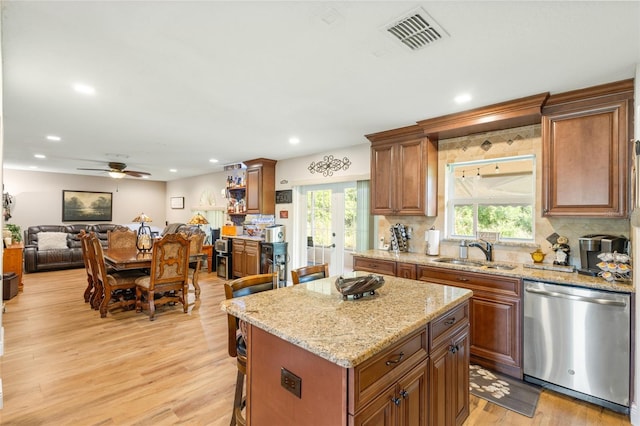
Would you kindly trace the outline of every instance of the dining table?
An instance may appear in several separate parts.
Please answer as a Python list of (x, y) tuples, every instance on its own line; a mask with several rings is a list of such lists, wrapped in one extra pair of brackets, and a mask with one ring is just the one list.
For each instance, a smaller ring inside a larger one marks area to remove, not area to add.
[[(107, 265), (117, 271), (133, 270), (138, 269), (150, 269), (152, 262), (152, 251), (141, 251), (134, 247), (129, 248), (108, 248), (104, 250), (104, 260)], [(207, 258), (207, 253), (197, 253), (189, 255), (189, 262), (194, 262), (201, 258)], [(195, 272), (193, 282), (196, 298), (200, 295), (201, 289), (198, 282), (197, 275)]]

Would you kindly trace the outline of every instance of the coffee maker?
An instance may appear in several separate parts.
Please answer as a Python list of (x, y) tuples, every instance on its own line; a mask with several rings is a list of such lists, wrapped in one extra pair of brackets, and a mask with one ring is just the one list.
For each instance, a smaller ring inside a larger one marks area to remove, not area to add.
[(595, 265), (601, 261), (597, 256), (604, 252), (615, 252), (628, 254), (628, 239), (622, 236), (618, 236), (595, 234), (591, 234), (579, 238), (579, 243), (581, 267), (577, 272), (581, 274), (595, 276), (602, 270)]

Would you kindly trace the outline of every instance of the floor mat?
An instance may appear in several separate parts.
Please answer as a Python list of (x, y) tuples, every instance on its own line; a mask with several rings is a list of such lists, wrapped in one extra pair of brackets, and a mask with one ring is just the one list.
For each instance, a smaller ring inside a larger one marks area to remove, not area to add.
[(470, 367), (470, 390), (471, 394), (484, 399), (508, 409), (524, 415), (530, 417), (534, 416), (541, 389), (540, 387), (506, 376), (495, 373), (480, 366), (471, 364)]

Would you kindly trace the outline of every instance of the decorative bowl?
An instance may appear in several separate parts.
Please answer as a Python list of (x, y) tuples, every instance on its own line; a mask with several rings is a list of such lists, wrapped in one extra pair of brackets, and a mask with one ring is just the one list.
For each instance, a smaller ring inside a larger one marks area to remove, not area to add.
[(546, 254), (539, 249), (538, 249), (535, 251), (530, 253), (531, 257), (535, 264), (536, 263), (540, 263), (543, 261)]
[(335, 284), (336, 288), (343, 296), (345, 300), (351, 295), (354, 299), (359, 299), (366, 294), (374, 295), (376, 289), (380, 288), (384, 283), (384, 277), (370, 274), (366, 276), (351, 278), (344, 278), (341, 276), (336, 279)]

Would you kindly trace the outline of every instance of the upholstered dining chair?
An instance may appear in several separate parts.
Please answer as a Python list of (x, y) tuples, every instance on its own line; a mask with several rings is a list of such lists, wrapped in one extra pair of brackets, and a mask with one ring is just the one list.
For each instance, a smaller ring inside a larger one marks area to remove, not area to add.
[[(237, 377), (232, 415), (231, 419), (230, 426), (238, 425), (242, 426), (246, 425), (246, 420), (242, 412), (245, 405), (245, 399), (243, 396), (247, 360), (246, 343), (242, 334), (239, 328), (240, 323), (236, 317), (228, 314), (228, 352), (231, 357), (235, 357), (237, 361)], [(230, 299), (273, 289), (278, 287), (278, 273), (269, 273), (243, 277), (224, 284), (225, 295), (226, 299)]]
[(129, 309), (136, 305), (133, 296), (136, 283), (136, 279), (145, 275), (142, 271), (136, 270), (107, 273), (103, 249), (99, 239), (95, 234), (90, 234), (89, 240), (90, 246), (93, 250), (92, 256), (93, 266), (95, 271), (94, 278), (95, 290), (99, 293), (98, 297), (100, 314), (102, 318), (106, 317), (108, 311), (117, 308)]
[(329, 267), (327, 263), (315, 265), (298, 268), (291, 271), (292, 281), (294, 285), (328, 277), (329, 277)]
[[(188, 313), (188, 277), (189, 241), (179, 234), (167, 234), (153, 244), (150, 275), (136, 279), (136, 311), (141, 312), (145, 307), (149, 312), (149, 319), (154, 321), (156, 306), (179, 302), (183, 305), (183, 312)], [(160, 297), (155, 298), (156, 294)]]
[(129, 228), (121, 226), (113, 230), (108, 231), (107, 238), (108, 244), (108, 248), (112, 249), (136, 248), (137, 244), (137, 233)]

